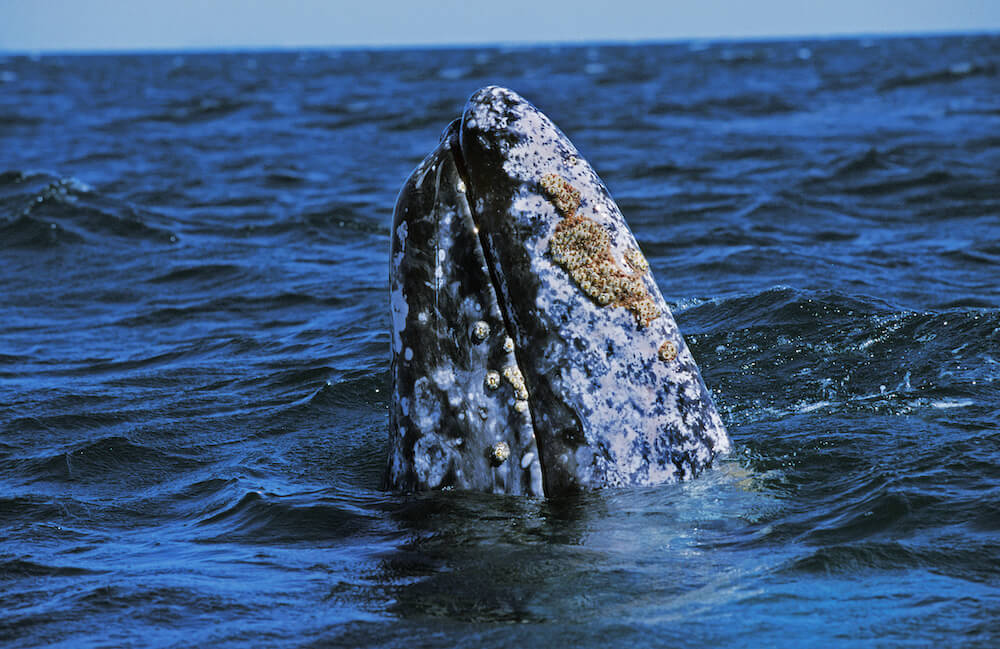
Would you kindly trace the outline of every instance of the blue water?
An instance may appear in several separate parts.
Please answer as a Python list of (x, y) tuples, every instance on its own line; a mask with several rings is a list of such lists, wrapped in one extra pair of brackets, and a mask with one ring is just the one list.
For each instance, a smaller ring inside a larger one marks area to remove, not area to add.
[[(499, 49), (17, 57), (0, 58), (0, 643), (5, 647), (610, 647), (992, 647), (1000, 639), (1000, 35), (953, 37)], [(404, 497), (379, 490), (387, 435), (389, 223), (397, 190), (471, 93), (490, 82), (507, 85), (534, 102), (571, 137), (619, 200), (714, 394), (737, 449), (718, 468), (689, 483), (541, 501), (455, 492)]]

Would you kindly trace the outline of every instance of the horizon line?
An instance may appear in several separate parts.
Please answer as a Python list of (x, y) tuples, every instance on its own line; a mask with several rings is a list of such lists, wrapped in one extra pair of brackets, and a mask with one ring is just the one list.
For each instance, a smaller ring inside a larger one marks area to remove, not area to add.
[(87, 48), (42, 48), (0, 49), (0, 56), (36, 56), (67, 55), (71, 56), (102, 55), (188, 54), (317, 51), (393, 51), (416, 50), (493, 49), (503, 48), (510, 49), (545, 47), (607, 46), (624, 45), (628, 46), (694, 43), (721, 43), (807, 41), (825, 41), (865, 39), (923, 38), (969, 36), (1000, 36), (1000, 28), (963, 29), (924, 31), (867, 31), (849, 32), (702, 36), (657, 38), (529, 41), (502, 41), (422, 43), (377, 43), (268, 45), (174, 46)]

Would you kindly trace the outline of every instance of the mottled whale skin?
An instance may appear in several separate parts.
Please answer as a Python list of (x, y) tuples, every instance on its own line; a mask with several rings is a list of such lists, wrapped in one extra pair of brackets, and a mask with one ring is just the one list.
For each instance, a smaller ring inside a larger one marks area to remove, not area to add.
[(392, 323), (392, 386), (387, 487), (405, 491), (452, 488), (544, 497), (609, 486), (651, 485), (692, 478), (730, 449), (730, 440), (692, 356), (621, 213), (598, 176), (561, 131), (545, 115), (513, 91), (491, 85), (472, 95), (461, 117), (447, 128), (437, 148), (411, 173), (397, 199), (392, 234), (390, 276)]

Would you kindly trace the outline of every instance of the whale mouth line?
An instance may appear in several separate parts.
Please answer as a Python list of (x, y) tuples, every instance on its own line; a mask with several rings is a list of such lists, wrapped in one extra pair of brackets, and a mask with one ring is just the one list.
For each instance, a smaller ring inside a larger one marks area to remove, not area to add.
[(470, 213), (481, 250), (485, 259), (487, 268), (496, 298), (498, 302), (506, 333), (513, 339), (517, 329), (510, 320), (503, 293), (500, 289), (499, 265), (488, 241), (486, 231), (483, 226), (484, 220), (477, 210), (475, 186), (472, 180), (462, 151), (459, 136), (449, 137), (448, 149), (459, 177), (465, 188)]
[[(520, 330), (512, 320), (504, 291), (501, 288), (500, 265), (488, 240), (488, 231), (483, 225), (485, 220), (477, 208), (476, 186), (467, 165), (461, 146), (461, 118), (454, 121), (445, 131), (448, 142), (448, 152), (452, 158), (457, 174), (464, 187), (468, 202), (469, 211), (477, 237), (479, 248), (482, 253), (504, 328), (504, 332), (509, 339), (517, 341)], [(543, 489), (548, 493), (545, 455), (541, 450), (546, 432), (532, 416), (530, 420), (534, 436), (534, 451), (540, 465)], [(528, 411), (532, 413), (535, 409), (536, 392), (527, 384), (528, 378), (521, 372), (527, 394)], [(522, 345), (515, 344), (512, 353), (518, 370), (523, 367), (523, 360), (520, 356)]]

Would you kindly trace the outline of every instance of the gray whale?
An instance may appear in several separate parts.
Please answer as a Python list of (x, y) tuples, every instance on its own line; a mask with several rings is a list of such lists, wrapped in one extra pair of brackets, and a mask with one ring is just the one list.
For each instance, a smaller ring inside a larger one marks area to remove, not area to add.
[(608, 486), (650, 485), (692, 478), (730, 448), (730, 440), (692, 356), (621, 213), (599, 177), (560, 130), (545, 115), (513, 91), (491, 85), (472, 95), (461, 117), (446, 129), (436, 149), (414, 170), (402, 188), (395, 207), (391, 246), (392, 378), (387, 487), (405, 491), (452, 488), (543, 497)]

